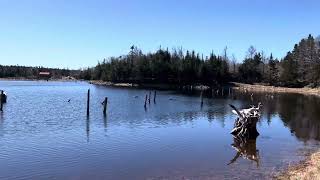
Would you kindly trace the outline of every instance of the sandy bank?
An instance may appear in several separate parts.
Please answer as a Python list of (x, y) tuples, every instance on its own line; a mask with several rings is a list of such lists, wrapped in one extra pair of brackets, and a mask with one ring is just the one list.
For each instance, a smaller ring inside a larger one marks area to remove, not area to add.
[(260, 85), (255, 85), (239, 83), (232, 83), (235, 85), (234, 89), (236, 89), (251, 92), (258, 92), (277, 93), (296, 93), (308, 95), (315, 95), (320, 96), (320, 88), (293, 88), (279, 87)]
[(286, 179), (295, 180), (319, 180), (320, 178), (320, 152), (316, 152), (308, 157), (305, 161), (299, 163), (299, 164), (288, 167), (289, 168), (285, 171), (276, 176), (275, 179), (282, 180), (288, 180)]
[(101, 81), (96, 80), (92, 80), (88, 82), (91, 84), (97, 85), (108, 86), (123, 87), (138, 87), (138, 85), (137, 84), (127, 83), (116, 83)]

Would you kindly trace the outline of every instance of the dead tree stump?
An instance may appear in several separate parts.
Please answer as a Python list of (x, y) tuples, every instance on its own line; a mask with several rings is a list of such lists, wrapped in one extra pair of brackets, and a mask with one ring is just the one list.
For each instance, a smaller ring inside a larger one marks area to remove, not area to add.
[(231, 111), (239, 116), (238, 117), (235, 121), (233, 130), (231, 132), (234, 136), (247, 139), (256, 139), (259, 134), (256, 127), (258, 121), (260, 117), (260, 110), (261, 102), (260, 104), (259, 102), (258, 107), (254, 107), (254, 106), (248, 109), (244, 109), (239, 111), (235, 106), (231, 105), (230, 105), (234, 110), (235, 111)]
[(232, 134), (239, 137), (251, 139), (255, 139), (259, 134), (257, 130), (256, 125), (258, 121), (259, 118), (257, 117), (246, 117), (242, 118), (238, 117), (235, 122), (234, 124), (234, 128), (231, 132), (231, 134)]

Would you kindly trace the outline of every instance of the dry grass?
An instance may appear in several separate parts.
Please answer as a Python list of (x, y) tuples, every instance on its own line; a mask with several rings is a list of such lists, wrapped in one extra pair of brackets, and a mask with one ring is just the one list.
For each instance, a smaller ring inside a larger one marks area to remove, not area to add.
[(289, 167), (286, 171), (278, 175), (275, 179), (282, 180), (289, 180), (287, 179), (294, 180), (320, 180), (320, 152), (319, 152), (312, 154), (307, 160), (297, 165)]
[(320, 96), (320, 88), (293, 88), (279, 87), (260, 85), (255, 85), (239, 83), (232, 83), (236, 85), (235, 89), (251, 92), (266, 92), (271, 93), (269, 92), (276, 93), (296, 93), (310, 95), (315, 95)]
[(100, 85), (108, 86), (123, 87), (134, 87), (138, 86), (136, 84), (128, 83), (116, 83), (108, 82), (97, 80), (93, 80), (88, 82), (91, 84)]

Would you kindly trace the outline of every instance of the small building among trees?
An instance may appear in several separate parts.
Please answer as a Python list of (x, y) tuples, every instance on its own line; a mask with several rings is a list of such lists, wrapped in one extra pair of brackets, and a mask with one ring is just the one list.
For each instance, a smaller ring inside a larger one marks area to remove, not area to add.
[(40, 79), (44, 79), (48, 80), (51, 76), (51, 73), (46, 71), (41, 71), (40, 73), (39, 71), (38, 78)]

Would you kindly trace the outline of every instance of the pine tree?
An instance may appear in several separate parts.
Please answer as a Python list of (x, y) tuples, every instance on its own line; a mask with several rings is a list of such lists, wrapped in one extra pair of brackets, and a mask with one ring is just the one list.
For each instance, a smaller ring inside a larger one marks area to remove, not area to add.
[(279, 80), (279, 71), (278, 67), (279, 61), (273, 59), (273, 55), (271, 53), (269, 60), (269, 84), (272, 85), (277, 85)]

